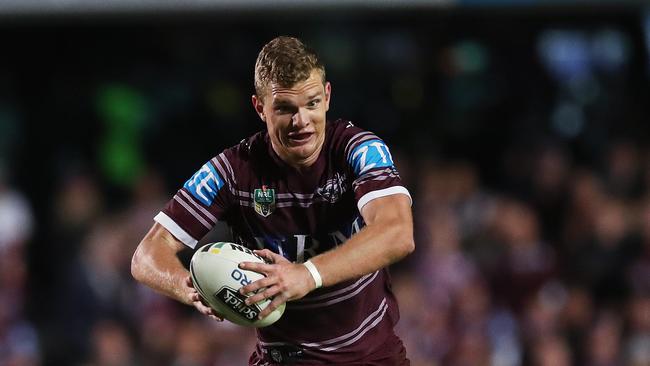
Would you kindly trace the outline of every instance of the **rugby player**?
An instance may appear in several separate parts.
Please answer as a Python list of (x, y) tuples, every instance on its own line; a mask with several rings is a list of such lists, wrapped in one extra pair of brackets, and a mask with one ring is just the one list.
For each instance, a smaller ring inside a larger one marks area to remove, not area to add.
[(410, 194), (401, 181), (387, 146), (379, 137), (344, 120), (326, 121), (333, 88), (326, 79), (325, 69), (314, 52), (294, 37), (278, 37), (266, 44), (260, 52), (255, 66), (253, 107), (266, 126), (265, 130), (219, 153), (203, 165), (182, 187), (155, 218), (154, 226), (138, 246), (132, 261), (132, 273), (137, 280), (170, 297), (196, 308), (202, 313), (218, 320), (222, 317), (202, 302), (177, 254), (186, 246), (192, 248), (220, 220), (231, 226), (235, 241), (252, 249), (268, 260), (269, 264), (243, 263), (242, 268), (263, 273), (267, 277), (242, 288), (242, 294), (266, 288), (248, 299), (252, 303), (271, 297), (273, 302), (259, 315), (263, 317), (285, 302), (285, 314), (273, 325), (258, 329), (258, 343), (249, 360), (249, 365), (409, 365), (404, 346), (393, 330), (399, 315), (387, 267), (414, 251)]

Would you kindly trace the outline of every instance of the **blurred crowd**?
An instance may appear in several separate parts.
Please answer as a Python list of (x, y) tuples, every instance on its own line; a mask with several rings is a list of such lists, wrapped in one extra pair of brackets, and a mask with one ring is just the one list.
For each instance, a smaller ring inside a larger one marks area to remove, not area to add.
[(532, 151), (526, 175), (519, 182), (519, 189), (501, 192), (484, 189), (473, 164), (444, 162), (422, 167), (411, 181), (418, 181), (415, 214), (418, 225), (418, 252), (406, 270), (398, 272), (395, 280), (402, 316), (398, 328), (407, 345), (414, 365), (525, 365), (548, 366), (579, 365), (650, 365), (650, 171), (650, 151), (623, 143), (610, 145), (604, 171), (573, 165), (570, 155), (556, 148), (546, 146)]

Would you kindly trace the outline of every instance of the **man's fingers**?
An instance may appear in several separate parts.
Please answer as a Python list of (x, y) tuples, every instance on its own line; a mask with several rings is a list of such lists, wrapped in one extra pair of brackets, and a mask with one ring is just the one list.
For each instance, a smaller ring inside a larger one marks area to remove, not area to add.
[(209, 315), (210, 318), (216, 321), (220, 322), (224, 321), (222, 320), (224, 319), (217, 316), (213, 315)]
[(254, 250), (253, 252), (258, 255), (272, 262), (273, 258), (271, 254), (273, 253), (269, 250), (267, 249), (263, 249), (261, 250)]
[(223, 320), (223, 316), (222, 316), (214, 311), (211, 307), (207, 306), (200, 301), (197, 301), (193, 303), (195, 307), (201, 313), (210, 317), (216, 320), (221, 321)]
[(247, 305), (254, 304), (264, 300), (268, 298), (271, 298), (280, 292), (279, 288), (276, 286), (272, 286), (259, 293), (254, 295), (250, 297), (245, 301)]
[(259, 289), (271, 286), (272, 285), (276, 282), (275, 278), (271, 277), (265, 277), (261, 279), (260, 279), (249, 284), (243, 287), (239, 290), (240, 294), (244, 295), (253, 292), (257, 291)]
[(268, 249), (265, 249), (261, 250), (254, 250), (254, 253), (268, 260), (272, 263), (276, 263), (276, 264), (285, 260), (285, 258), (279, 254), (275, 253)]
[(239, 268), (248, 270), (256, 272), (267, 275), (271, 272), (274, 267), (270, 264), (261, 263), (249, 262), (243, 262), (239, 264)]
[(286, 302), (286, 298), (283, 294), (279, 293), (271, 302), (259, 315), (259, 319), (262, 319), (269, 315), (281, 305)]
[(208, 315), (212, 313), (212, 309), (208, 306), (203, 303), (203, 302), (199, 300), (200, 301), (194, 301), (193, 304), (202, 314)]

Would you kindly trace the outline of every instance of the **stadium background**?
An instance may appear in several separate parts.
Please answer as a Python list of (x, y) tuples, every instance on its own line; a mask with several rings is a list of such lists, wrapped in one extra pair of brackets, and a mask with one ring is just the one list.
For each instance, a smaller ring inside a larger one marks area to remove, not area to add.
[(334, 94), (329, 118), (344, 117), (386, 139), (414, 199), (418, 252), (393, 268), (395, 290), (400, 300), (402, 318), (398, 326), (414, 365), (650, 365), (650, 156), (649, 141), (650, 11), (640, 3), (603, 2), (469, 1), (412, 2), (316, 1), (271, 3), (247, 1), (128, 2), (38, 1), (3, 1), (0, 13), (0, 365), (244, 365), (255, 339), (252, 330), (217, 324), (134, 283), (129, 274), (130, 256), (158, 209), (207, 158), (263, 127), (249, 105), (254, 61), (260, 47), (277, 34), (300, 36), (324, 58)]

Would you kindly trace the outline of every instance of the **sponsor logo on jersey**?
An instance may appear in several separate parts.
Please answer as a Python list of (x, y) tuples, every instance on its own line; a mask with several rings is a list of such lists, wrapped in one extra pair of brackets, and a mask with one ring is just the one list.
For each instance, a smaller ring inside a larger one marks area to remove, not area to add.
[(268, 188), (264, 184), (261, 189), (255, 189), (253, 194), (255, 211), (260, 215), (264, 217), (268, 217), (274, 210), (276, 205), (275, 202), (275, 192), (273, 188)]
[(373, 139), (362, 143), (355, 148), (349, 156), (348, 161), (351, 165), (356, 175), (358, 176), (374, 168), (391, 167), (394, 165), (390, 151), (383, 141), (377, 139)]
[(357, 217), (337, 230), (329, 232), (315, 235), (305, 234), (296, 234), (284, 236), (254, 236), (258, 249), (268, 249), (294, 262), (302, 263), (307, 260), (323, 252), (342, 244), (359, 231), (366, 225), (361, 215)]
[(327, 202), (332, 203), (337, 202), (346, 191), (345, 181), (346, 179), (345, 175), (340, 174), (337, 172), (333, 178), (327, 180), (324, 186), (318, 187), (315, 193), (316, 196), (320, 197)]
[(194, 196), (198, 200), (206, 206), (210, 206), (213, 202), (224, 183), (222, 179), (219, 176), (212, 164), (208, 162), (201, 167), (184, 185), (184, 188)]

